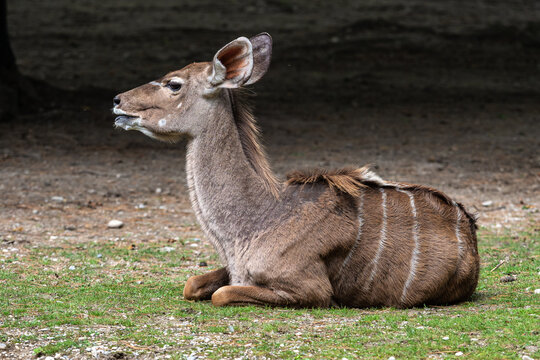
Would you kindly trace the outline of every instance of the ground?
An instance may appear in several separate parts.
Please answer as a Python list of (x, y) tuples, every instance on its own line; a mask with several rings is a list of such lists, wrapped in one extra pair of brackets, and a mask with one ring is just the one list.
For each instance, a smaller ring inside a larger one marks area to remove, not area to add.
[[(71, 91), (51, 90), (52, 102), (37, 114), (22, 114), (16, 121), (0, 125), (0, 315), (0, 345), (0, 357), (25, 359), (32, 355), (83, 358), (161, 357), (186, 358), (244, 357), (249, 358), (389, 358), (431, 357), (502, 358), (540, 357), (538, 346), (539, 289), (540, 179), (539, 75), (538, 13), (519, 2), (505, 9), (503, 2), (477, 2), (467, 7), (410, 1), (406, 6), (396, 1), (357, 4), (343, 11), (326, 4), (329, 16), (320, 17), (320, 9), (304, 4), (300, 8), (285, 1), (263, 1), (256, 7), (244, 9), (236, 2), (222, 19), (219, 7), (208, 13), (209, 3), (185, 3), (181, 9), (170, 0), (151, 7), (141, 0), (96, 4), (81, 2), (67, 8), (62, 0), (52, 4), (9, 2), (14, 49), (22, 72)], [(478, 216), (482, 272), (478, 290), (470, 302), (450, 307), (433, 307), (408, 310), (382, 309), (286, 310), (255, 308), (214, 309), (209, 303), (184, 302), (180, 292), (187, 277), (219, 266), (217, 258), (197, 224), (187, 196), (185, 173), (185, 141), (174, 145), (157, 143), (140, 134), (115, 131), (109, 109), (113, 95), (195, 60), (208, 60), (225, 41), (266, 29), (275, 39), (274, 61), (267, 77), (253, 88), (260, 94), (253, 99), (272, 166), (282, 180), (289, 169), (369, 164), (385, 179), (430, 185), (447, 193)], [(123, 220), (122, 229), (107, 229), (110, 219)], [(170, 21), (172, 14), (180, 14), (185, 21)]]

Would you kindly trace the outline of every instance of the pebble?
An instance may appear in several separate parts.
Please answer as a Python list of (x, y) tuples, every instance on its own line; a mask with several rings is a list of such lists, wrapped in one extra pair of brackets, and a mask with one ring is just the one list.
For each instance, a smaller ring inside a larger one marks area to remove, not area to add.
[(118, 229), (123, 227), (124, 223), (122, 221), (113, 219), (108, 222), (107, 227), (113, 229)]
[(390, 360), (395, 360), (397, 359), (393, 356), (391, 356), (387, 359)]
[(205, 262), (205, 261), (201, 261), (199, 264), (199, 267), (205, 267), (209, 265)]
[(449, 340), (449, 336), (445, 336), (441, 339), (445, 340)]
[(65, 230), (72, 231), (76, 230), (76, 227), (73, 225), (68, 225), (64, 227)]
[(155, 189), (155, 193), (157, 194), (161, 194), (162, 193), (162, 189), (158, 187), (158, 188)]
[(69, 267), (69, 270), (73, 270), (72, 271), (76, 269), (76, 267), (72, 265)]
[(456, 356), (463, 356), (463, 352), (459, 351), (460, 352), (456, 352), (455, 355)]
[(7, 348), (7, 344), (3, 343), (0, 343), (0, 350), (5, 350)]
[(59, 196), (52, 196), (51, 199), (52, 201), (61, 203), (62, 202), (66, 201), (65, 200), (63, 197)]
[(45, 360), (55, 360), (55, 358), (51, 356), (47, 356), (46, 358), (45, 356)]
[(102, 258), (102, 256), (104, 255), (100, 254), (95, 255), (98, 257), (96, 258)]
[(540, 294), (540, 289), (535, 289), (534, 292), (536, 294)]
[(471, 341), (475, 342), (479, 340), (478, 338), (471, 338)]
[(489, 200), (487, 201), (482, 202), (482, 206), (487, 207), (489, 207), (493, 205), (493, 201)]
[(171, 252), (175, 250), (175, 249), (176, 248), (167, 246), (159, 249), (161, 250), (159, 251), (164, 252)]
[(522, 360), (532, 360), (534, 359), (526, 355), (523, 355), (522, 358)]
[(228, 331), (231, 333), (235, 332), (234, 331), (234, 327), (231, 325), (228, 326)]
[(500, 282), (512, 282), (517, 280), (517, 276), (515, 275), (507, 275), (502, 277), (501, 276)]

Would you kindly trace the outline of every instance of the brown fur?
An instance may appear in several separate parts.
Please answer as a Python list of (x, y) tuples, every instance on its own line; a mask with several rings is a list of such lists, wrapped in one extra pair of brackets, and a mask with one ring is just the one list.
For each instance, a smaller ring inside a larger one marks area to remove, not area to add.
[[(384, 181), (365, 167), (291, 172), (285, 184), (279, 183), (272, 173), (259, 139), (259, 132), (241, 87), (255, 82), (264, 75), (270, 62), (271, 40), (268, 34), (261, 34), (251, 39), (237, 38), (217, 52), (213, 63), (197, 63), (171, 73), (156, 81), (119, 95), (114, 110), (119, 116), (115, 124), (127, 130), (137, 130), (160, 140), (175, 140), (188, 134), (188, 149), (186, 159), (187, 182), (193, 209), (203, 230), (218, 252), (224, 268), (188, 279), (184, 291), (185, 298), (191, 300), (211, 299), (216, 306), (248, 304), (303, 307), (349, 306), (353, 307), (380, 306), (410, 307), (425, 304), (445, 304), (466, 300), (476, 288), (479, 270), (475, 220), (463, 207), (438, 190), (423, 186)], [(183, 82), (180, 89), (167, 86), (176, 76)]]
[(296, 185), (320, 183), (326, 184), (331, 188), (354, 197), (358, 196), (361, 187), (364, 187), (363, 178), (367, 168), (360, 168), (356, 169), (351, 167), (350, 168), (336, 169), (337, 170), (315, 169), (307, 170), (303, 171), (297, 170), (287, 174), (287, 180), (286, 185)]

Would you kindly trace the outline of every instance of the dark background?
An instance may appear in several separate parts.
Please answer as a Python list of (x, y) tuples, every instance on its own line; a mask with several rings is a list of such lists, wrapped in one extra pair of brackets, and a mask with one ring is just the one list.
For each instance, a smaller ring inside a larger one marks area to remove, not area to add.
[[(27, 221), (28, 236), (41, 236), (30, 210), (44, 211), (38, 222), (60, 227), (65, 221), (91, 223), (79, 236), (92, 236), (122, 206), (125, 221), (135, 215), (132, 205), (152, 201), (158, 186), (178, 208), (189, 209), (184, 177), (184, 145), (159, 144), (137, 133), (115, 131), (110, 109), (114, 95), (196, 61), (209, 61), (217, 49), (236, 37), (267, 31), (274, 37), (274, 59), (267, 76), (252, 88), (259, 94), (254, 100), (273, 168), (281, 178), (290, 168), (371, 164), (383, 178), (428, 184), (441, 189), (480, 214), (480, 224), (499, 228), (538, 219), (540, 171), (540, 1), (495, 0), (459, 1), (404, 0), (352, 1), (263, 0), (252, 2), (239, 1), (119, 0), (115, 1), (67, 0), (46, 1), (8, 0), (8, 21), (11, 43), (21, 77), (13, 81), (14, 70), (2, 70), (0, 140), (0, 167), (3, 216), (2, 230), (8, 232), (13, 222)], [(64, 208), (71, 209), (67, 220), (49, 208), (52, 196), (62, 196)], [(99, 212), (83, 206), (97, 202)], [(157, 225), (167, 219), (161, 215), (153, 218)]]
[(263, 97), (288, 102), (330, 102), (346, 106), (352, 102), (358, 106), (416, 102), (480, 101), (514, 102), (518, 98), (538, 98), (540, 85), (540, 3), (536, 1), (424, 1), (297, 1), (275, 0), (249, 2), (239, 1), (145, 1), (141, 0), (91, 1), (40, 1), (8, 0), (9, 24), (14, 52), (21, 72), (63, 89), (82, 90), (92, 87), (118, 91), (130, 88), (194, 61), (208, 61), (220, 46), (237, 37), (267, 31), (275, 38), (274, 63), (265, 81), (256, 89)]

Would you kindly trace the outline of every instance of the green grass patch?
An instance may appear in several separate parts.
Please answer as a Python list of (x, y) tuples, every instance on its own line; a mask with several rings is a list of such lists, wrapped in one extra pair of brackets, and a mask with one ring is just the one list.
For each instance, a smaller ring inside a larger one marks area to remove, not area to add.
[[(521, 359), (522, 355), (539, 358), (540, 328), (539, 295), (533, 292), (540, 287), (539, 230), (532, 228), (525, 233), (497, 235), (483, 228), (479, 233), (479, 244), (482, 262), (481, 276), (477, 291), (470, 301), (449, 307), (428, 307), (404, 310), (390, 309), (278, 309), (255, 307), (238, 307), (216, 308), (208, 302), (186, 302), (182, 296), (183, 283), (189, 277), (212, 269), (192, 267), (194, 255), (187, 240), (174, 243), (176, 250), (167, 252), (162, 249), (169, 243), (144, 243), (132, 248), (129, 243), (115, 242), (63, 243), (53, 247), (41, 246), (24, 248), (19, 253), (0, 256), (0, 342), (30, 346), (35, 355), (69, 354), (75, 350), (90, 356), (89, 348), (102, 346), (105, 351), (132, 354), (167, 354), (180, 359), (193, 355), (214, 359), (231, 358), (239, 356), (288, 359), (313, 358), (344, 358), (383, 359), (392, 356), (398, 358), (423, 358), (427, 357), (481, 359)], [(514, 275), (517, 281), (500, 282), (505, 275)], [(215, 259), (215, 255), (207, 249), (206, 259)]]

